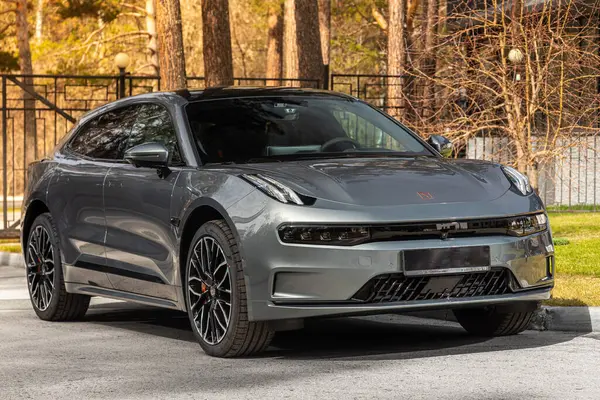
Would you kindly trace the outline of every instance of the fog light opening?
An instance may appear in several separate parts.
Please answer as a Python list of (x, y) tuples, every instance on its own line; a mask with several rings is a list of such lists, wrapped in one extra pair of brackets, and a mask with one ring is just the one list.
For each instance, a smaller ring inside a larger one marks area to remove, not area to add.
[(554, 258), (551, 256), (546, 258), (546, 269), (547, 277), (549, 278), (553, 278), (554, 274)]

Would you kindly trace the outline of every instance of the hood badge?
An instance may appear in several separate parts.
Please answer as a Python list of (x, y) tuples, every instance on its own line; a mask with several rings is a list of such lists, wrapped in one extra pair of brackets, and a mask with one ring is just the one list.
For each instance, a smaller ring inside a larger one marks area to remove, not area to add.
[(417, 195), (423, 200), (431, 200), (435, 197), (429, 192), (417, 192)]

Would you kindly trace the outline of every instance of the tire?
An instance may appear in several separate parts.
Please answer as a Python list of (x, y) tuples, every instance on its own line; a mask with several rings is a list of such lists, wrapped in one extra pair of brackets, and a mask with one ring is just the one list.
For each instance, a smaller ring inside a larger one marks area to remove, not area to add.
[[(267, 348), (273, 336), (273, 332), (269, 327), (267, 322), (252, 322), (248, 320), (247, 296), (242, 265), (238, 245), (229, 226), (223, 220), (214, 220), (206, 223), (199, 228), (192, 240), (188, 253), (184, 277), (184, 293), (188, 315), (195, 337), (204, 351), (209, 355), (217, 357), (233, 357), (246, 356), (258, 353)], [(212, 264), (202, 264), (203, 260), (213, 259)], [(208, 247), (210, 247), (212, 257), (208, 257)]]
[(34, 221), (30, 229), (26, 244), (25, 254), (28, 291), (34, 311), (40, 319), (48, 321), (71, 321), (81, 319), (85, 314), (89, 306), (90, 296), (67, 293), (65, 287), (58, 236), (55, 225), (49, 213), (45, 213), (38, 216)]
[(497, 306), (490, 306), (482, 308), (472, 309), (459, 309), (453, 310), (455, 316), (457, 320), (466, 331), (473, 335), (488, 337), (517, 335), (527, 329), (538, 306), (538, 303), (531, 303), (525, 308), (517, 309), (519, 308), (500, 308)]

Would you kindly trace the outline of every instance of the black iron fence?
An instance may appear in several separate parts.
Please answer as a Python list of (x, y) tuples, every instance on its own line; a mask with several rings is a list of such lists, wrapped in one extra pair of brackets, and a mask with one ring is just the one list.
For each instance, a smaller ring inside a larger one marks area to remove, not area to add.
[(402, 76), (374, 74), (331, 74), (330, 85), (332, 90), (349, 94), (365, 101), (393, 115), (402, 110), (408, 110), (413, 106), (418, 107), (414, 104), (416, 95), (412, 97), (411, 101), (408, 101), (407, 93), (417, 93), (421, 88), (419, 82), (410, 76)]
[[(2, 220), (0, 224), (0, 232), (12, 231), (17, 227), (20, 216), (20, 207), (26, 180), (25, 174), (28, 163), (50, 152), (58, 141), (69, 131), (78, 117), (89, 110), (116, 99), (123, 93), (128, 96), (160, 90), (160, 81), (157, 77), (124, 75), (120, 76), (40, 75), (0, 75), (0, 95), (1, 113), (0, 118), (2, 170), (0, 177)], [(543, 166), (540, 193), (550, 207), (571, 210), (579, 209), (596, 210), (600, 197), (599, 179), (600, 167), (599, 151), (600, 145), (595, 136), (580, 136), (564, 147), (565, 151), (556, 156), (555, 162)], [(401, 92), (398, 98), (390, 98), (391, 88), (401, 84), (403, 91), (417, 90), (415, 82), (404, 76), (332, 74), (328, 86), (333, 90), (350, 94), (392, 113), (394, 108), (410, 106)], [(509, 163), (514, 159), (506, 139), (490, 136), (470, 138), (466, 145), (466, 155), (471, 158), (485, 159)], [(323, 86), (318, 80), (253, 78), (235, 78), (234, 85), (253, 86), (300, 86), (317, 88)], [(188, 83), (191, 88), (203, 88), (204, 77), (188, 77)]]

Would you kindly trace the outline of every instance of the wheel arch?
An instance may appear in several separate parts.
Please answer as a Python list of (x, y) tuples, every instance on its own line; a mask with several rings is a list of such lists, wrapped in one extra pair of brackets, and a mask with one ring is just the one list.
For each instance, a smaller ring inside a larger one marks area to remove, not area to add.
[(183, 282), (189, 249), (193, 238), (197, 230), (205, 223), (212, 220), (224, 220), (232, 231), (240, 249), (240, 253), (243, 255), (239, 235), (231, 218), (225, 209), (214, 200), (202, 198), (197, 200), (188, 207), (184, 217), (181, 221), (181, 231), (179, 243), (179, 264), (181, 283), (183, 288)]
[(32, 225), (35, 220), (39, 215), (50, 212), (48, 207), (45, 202), (41, 200), (36, 198), (27, 205), (25, 215), (24, 214), (21, 230), (21, 241), (22, 249), (25, 249), (28, 236)]

